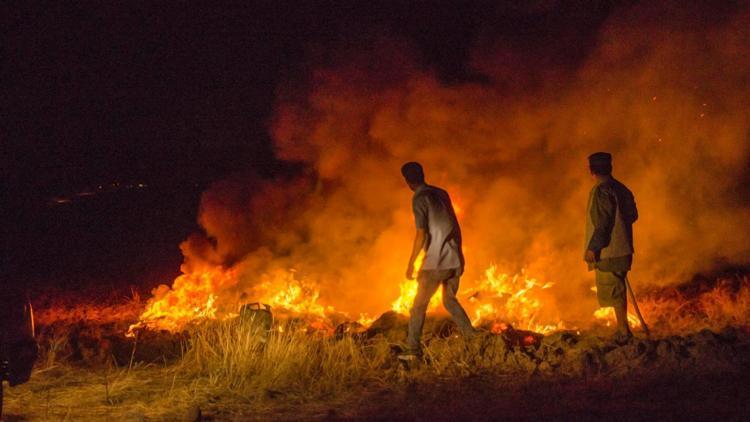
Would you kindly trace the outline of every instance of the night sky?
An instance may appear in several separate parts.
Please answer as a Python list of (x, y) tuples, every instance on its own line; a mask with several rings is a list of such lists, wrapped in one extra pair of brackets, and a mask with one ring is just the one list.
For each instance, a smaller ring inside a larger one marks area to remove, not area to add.
[(140, 2), (16, 7), (9, 11), (2, 78), (6, 89), (6, 122), (3, 171), (17, 182), (30, 183), (38, 190), (51, 194), (112, 181), (206, 182), (251, 165), (267, 171), (273, 168), (273, 155), (266, 129), (278, 84), (296, 77), (307, 60), (344, 46), (355, 45), (379, 34), (401, 37), (417, 44), (425, 66), (435, 69), (446, 81), (475, 77), (465, 67), (469, 50), (480, 38), (498, 34), (525, 50), (577, 36), (581, 42), (569, 42), (559, 59), (572, 61), (585, 54), (587, 35), (593, 33), (610, 8), (607, 1), (581, 10), (573, 3), (538, 2), (520, 9), (511, 2), (452, 4), (445, 2), (315, 2), (239, 2), (233, 5), (196, 6), (191, 2)]
[[(584, 58), (595, 33), (611, 11), (629, 3), (597, 2), (368, 2), (265, 2), (224, 4), (185, 2), (88, 2), (72, 4), (21, 4), (3, 9), (3, 105), (2, 170), (5, 225), (3, 258), (5, 279), (44, 283), (64, 279), (128, 279), (135, 283), (173, 275), (180, 266), (179, 242), (197, 228), (195, 221), (200, 193), (212, 182), (239, 171), (251, 171), (269, 177), (290, 167), (275, 160), (267, 128), (279, 84), (300, 78), (311, 61), (324, 61), (339, 48), (355, 48), (380, 35), (404, 39), (415, 45), (422, 66), (433, 70), (446, 84), (468, 80), (481, 81), (484, 76), (473, 74), (468, 64), (471, 49), (488, 40), (502, 40), (518, 51), (518, 67), (573, 67)], [(55, 204), (51, 198), (73, 198), (73, 203)], [(75, 197), (78, 192), (105, 192), (89, 197)], [(148, 188), (125, 190), (140, 183)]]

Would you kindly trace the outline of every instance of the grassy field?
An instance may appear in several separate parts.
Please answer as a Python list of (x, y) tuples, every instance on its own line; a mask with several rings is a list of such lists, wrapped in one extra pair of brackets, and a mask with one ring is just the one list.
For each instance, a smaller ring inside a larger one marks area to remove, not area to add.
[[(118, 308), (110, 306), (111, 319), (104, 307), (82, 306), (80, 312), (69, 306), (67, 313), (40, 311), (42, 319), (58, 328), (47, 332), (31, 382), (5, 390), (5, 420), (196, 420), (200, 414), (205, 420), (329, 420), (333, 419), (412, 420), (580, 419), (714, 419), (741, 420), (750, 402), (750, 330), (750, 293), (747, 276), (731, 284), (720, 283), (691, 296), (676, 290), (671, 295), (645, 296), (641, 304), (655, 334), (650, 341), (641, 337), (625, 347), (614, 346), (604, 337), (611, 329), (552, 334), (528, 347), (507, 333), (500, 335), (485, 334), (468, 341), (442, 329), (426, 328), (425, 360), (407, 369), (396, 360), (393, 347), (405, 337), (403, 322), (390, 331), (366, 338), (361, 334), (334, 337), (329, 331), (311, 329), (303, 320), (278, 320), (270, 331), (241, 319), (197, 324), (183, 339), (180, 356), (170, 360), (104, 359), (95, 363), (71, 357), (68, 331), (83, 318), (99, 317), (104, 327), (131, 313), (135, 300)], [(121, 321), (113, 330), (123, 333), (128, 323)], [(132, 356), (145, 345), (134, 342)]]
[(340, 339), (305, 332), (296, 324), (282, 325), (267, 335), (255, 326), (235, 321), (204, 325), (193, 332), (181, 360), (172, 364), (137, 364), (126, 367), (115, 367), (111, 363), (94, 369), (55, 361), (51, 358), (41, 360), (29, 383), (6, 390), (5, 406), (9, 421), (15, 416), (42, 420), (76, 420), (85, 419), (138, 420), (142, 418), (161, 420), (191, 419), (199, 406), (203, 413), (229, 417), (240, 415), (284, 414), (284, 408), (307, 404), (310, 418), (315, 414), (315, 402), (328, 407), (341, 402), (348, 402), (368, 393), (399, 385), (406, 377), (417, 378), (434, 375), (455, 376), (469, 373), (467, 363), (459, 359), (464, 347), (463, 340), (454, 337), (442, 340), (441, 348), (436, 344), (426, 350), (433, 363), (405, 374), (397, 364), (385, 338), (364, 342), (348, 336)]
[[(546, 338), (536, 350), (510, 344), (504, 336), (486, 335), (467, 341), (455, 336), (429, 338), (424, 362), (406, 369), (395, 358), (388, 338), (380, 336), (367, 340), (350, 337), (338, 338), (303, 331), (298, 323), (288, 323), (266, 334), (253, 325), (234, 321), (202, 325), (191, 334), (182, 358), (172, 363), (133, 364), (119, 368), (110, 363), (94, 367), (41, 359), (29, 383), (6, 390), (5, 404), (6, 420), (196, 420), (200, 414), (205, 420), (323, 420), (338, 419), (469, 420), (506, 419), (565, 418), (568, 414), (584, 420), (596, 414), (641, 419), (632, 409), (668, 416), (690, 409), (705, 417), (708, 407), (730, 419), (741, 414), (750, 402), (750, 386), (746, 376), (749, 349), (745, 342), (720, 358), (698, 348), (708, 358), (690, 357), (680, 364), (669, 364), (669, 357), (625, 356), (640, 347), (636, 344), (624, 349), (625, 371), (613, 364), (597, 366), (596, 372), (589, 372), (583, 363), (589, 350), (604, 350), (614, 357), (619, 351), (598, 336), (578, 336), (578, 348), (565, 351), (571, 358), (554, 369), (543, 365), (551, 359), (536, 359), (557, 347), (559, 335)], [(632, 361), (644, 367), (627, 366)], [(700, 401), (705, 406), (698, 408), (694, 401)], [(665, 383), (677, 392), (665, 390)], [(742, 355), (743, 359), (735, 361), (734, 355)]]

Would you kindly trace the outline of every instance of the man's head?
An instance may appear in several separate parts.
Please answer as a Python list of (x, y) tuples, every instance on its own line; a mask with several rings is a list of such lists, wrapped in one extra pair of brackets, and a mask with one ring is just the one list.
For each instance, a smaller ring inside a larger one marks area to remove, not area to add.
[(401, 168), (401, 172), (406, 182), (412, 190), (416, 190), (419, 186), (424, 184), (424, 174), (422, 166), (416, 162), (406, 162)]
[(588, 157), (590, 171), (593, 176), (603, 177), (610, 176), (612, 172), (612, 157), (610, 153), (604, 152), (596, 152)]

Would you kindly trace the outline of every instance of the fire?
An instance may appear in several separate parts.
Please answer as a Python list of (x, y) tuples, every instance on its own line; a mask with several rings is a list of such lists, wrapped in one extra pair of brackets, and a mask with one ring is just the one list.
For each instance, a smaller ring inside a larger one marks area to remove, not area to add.
[(370, 316), (366, 313), (362, 313), (357, 321), (360, 324), (365, 327), (369, 327), (375, 320), (375, 318)]
[[(616, 316), (613, 307), (606, 307), (597, 309), (594, 313), (594, 317), (598, 320), (604, 322), (607, 327), (609, 327), (613, 324), (616, 324)], [(640, 327), (641, 325), (639, 319), (634, 315), (628, 312), (627, 317), (630, 327)]]
[[(476, 287), (463, 296), (469, 299), (462, 301), (469, 311), (473, 309), (473, 324), (477, 325), (485, 321), (493, 321), (492, 331), (498, 333), (507, 329), (509, 323), (517, 328), (542, 333), (547, 333), (564, 328), (562, 321), (541, 321), (540, 312), (543, 306), (543, 301), (539, 294), (543, 290), (551, 288), (555, 283), (540, 283), (536, 279), (528, 277), (525, 273), (511, 275), (504, 273), (500, 273), (494, 264), (485, 270), (485, 277), (476, 283)], [(396, 312), (407, 315), (417, 293), (417, 282), (413, 280), (405, 280), (400, 285), (400, 295), (392, 304), (391, 309)], [(428, 312), (437, 309), (442, 300), (442, 290), (438, 290), (431, 300), (428, 306)]]
[(205, 269), (198, 272), (181, 275), (175, 279), (172, 288), (162, 285), (153, 291), (154, 296), (147, 305), (146, 309), (141, 315), (138, 323), (130, 327), (130, 333), (137, 328), (161, 329), (171, 331), (177, 331), (183, 328), (186, 324), (197, 320), (210, 319), (215, 319), (219, 310), (216, 304), (217, 293), (235, 285), (237, 281), (235, 273), (231, 270), (227, 270), (218, 267), (210, 269)]
[[(237, 285), (237, 276), (234, 271), (217, 267), (193, 273), (184, 274), (176, 278), (171, 289), (163, 284), (153, 291), (154, 296), (148, 303), (144, 312), (140, 315), (139, 322), (130, 326), (129, 335), (139, 328), (145, 328), (157, 330), (178, 331), (190, 323), (203, 320), (229, 318), (237, 315), (236, 306), (227, 307), (225, 303), (217, 304), (218, 296)], [(264, 276), (262, 282), (253, 291), (256, 301), (270, 305), (274, 312), (318, 317), (323, 318), (333, 312), (333, 308), (324, 306), (319, 303), (319, 289), (314, 283), (297, 279), (295, 270), (279, 271)]]
[[(418, 281), (416, 280), (403, 280), (399, 286), (400, 292), (399, 297), (391, 304), (391, 309), (396, 312), (408, 316), (412, 305), (416, 296), (418, 288)], [(440, 302), (442, 301), (442, 293), (440, 290), (432, 297), (428, 306), (428, 311), (435, 310)], [(424, 252), (422, 251), (415, 260), (414, 269), (415, 276), (421, 268), (424, 258)]]
[[(297, 265), (300, 270), (316, 271), (315, 286), (304, 288), (286, 274), (269, 276), (267, 280), (249, 279), (240, 286), (235, 276), (224, 282), (221, 270), (208, 269), (210, 275), (189, 274), (157, 293), (140, 320), (148, 327), (173, 329), (190, 320), (222, 317), (236, 304), (234, 295), (254, 291), (248, 301), (269, 302), (276, 310), (290, 308), (319, 315), (327, 313), (325, 293), (342, 289), (361, 295), (364, 275), (371, 292), (401, 288), (385, 299), (374, 294), (364, 302), (406, 314), (416, 294), (417, 282), (378, 276), (392, 265), (402, 267), (394, 249), (405, 250), (412, 227), (406, 189), (397, 172), (401, 163), (418, 157), (430, 181), (448, 189), (465, 235), (465, 251), (472, 266), (471, 279), (463, 280), (459, 297), (475, 324), (502, 322), (521, 329), (546, 332), (586, 319), (607, 319), (608, 309), (592, 314), (594, 297), (583, 290), (592, 277), (585, 273), (580, 254), (582, 213), (590, 186), (584, 157), (601, 148), (616, 152), (616, 176), (634, 190), (643, 218), (635, 225), (637, 249), (650, 252), (637, 257), (642, 278), (654, 286), (668, 286), (703, 270), (709, 262), (743, 263), (750, 250), (744, 230), (750, 207), (738, 199), (746, 171), (748, 116), (743, 106), (750, 97), (747, 89), (735, 89), (747, 79), (746, 67), (735, 65), (709, 75), (704, 71), (711, 63), (731, 63), (749, 48), (737, 36), (737, 28), (747, 27), (747, 13), (706, 28), (648, 26), (654, 37), (630, 29), (634, 18), (650, 16), (647, 10), (609, 21), (575, 67), (540, 70), (524, 66), (524, 60), (496, 60), (516, 53), (504, 43), (483, 42), (470, 56), (486, 83), (465, 80), (447, 84), (412, 55), (413, 51), (389, 40), (346, 53), (279, 89), (297, 94), (278, 97), (269, 127), (276, 159), (300, 169), (272, 179), (241, 175), (214, 184), (202, 197), (199, 220), (204, 232), (185, 242), (186, 262), (215, 262), (230, 256), (237, 267), (263, 271), (271, 265)], [(689, 311), (725, 312), (719, 305), (695, 303), (664, 316), (677, 318)], [(514, 266), (527, 264), (533, 275), (488, 265), (493, 258)], [(554, 273), (565, 289), (555, 289), (541, 277)], [(641, 306), (654, 321), (658, 311)], [(739, 305), (732, 318), (745, 318)], [(705, 48), (706, 35), (713, 44), (722, 48)], [(347, 309), (353, 316), (371, 309)], [(645, 151), (655, 154), (653, 160), (642, 160)], [(358, 316), (364, 324), (372, 320), (368, 314)], [(505, 82), (509, 77), (515, 81), (509, 90)], [(571, 303), (571, 298), (580, 293), (581, 300)], [(441, 300), (436, 294), (431, 309)], [(488, 267), (484, 274), (473, 272)]]
[[(180, 275), (170, 289), (164, 285), (156, 289), (138, 323), (131, 326), (130, 332), (137, 328), (161, 329), (172, 331), (180, 330), (187, 324), (196, 321), (236, 316), (235, 309), (217, 304), (219, 294), (237, 285), (237, 275), (231, 270), (216, 267), (203, 269), (199, 272)], [(535, 295), (539, 291), (552, 287), (552, 283), (542, 284), (522, 274), (513, 276), (499, 273), (494, 265), (485, 270), (485, 276), (469, 294), (464, 302), (473, 310), (475, 324), (488, 320), (508, 322), (521, 329), (531, 330), (544, 333), (561, 328), (563, 323), (539, 323), (538, 313), (542, 305), (540, 298)], [(260, 283), (251, 291), (253, 300), (270, 305), (275, 313), (311, 316), (321, 321), (336, 312), (334, 308), (320, 303), (320, 290), (317, 284), (299, 277), (294, 270), (278, 270), (262, 276)], [(400, 285), (400, 296), (392, 302), (391, 309), (407, 316), (417, 292), (418, 286), (417, 280), (404, 280)], [(442, 291), (438, 290), (431, 300), (427, 310), (434, 311), (442, 301)], [(359, 315), (358, 323), (367, 326), (375, 319), (363, 313)], [(425, 255), (420, 253), (415, 263), (415, 271), (419, 272)]]
[[(616, 324), (616, 316), (614, 312), (614, 308), (610, 307), (606, 307), (597, 309), (594, 313), (594, 318), (599, 321), (603, 321), (608, 328), (613, 324)], [(634, 315), (628, 312), (627, 317), (629, 323), (631, 327), (640, 327), (640, 320)], [(592, 286), (590, 290), (593, 292), (597, 292), (596, 286)]]
[[(236, 316), (236, 310), (218, 302), (218, 295), (237, 285), (237, 276), (234, 271), (218, 267), (178, 276), (171, 289), (163, 285), (156, 289), (138, 323), (131, 326), (130, 333), (137, 328), (160, 329), (172, 331), (180, 330), (188, 323), (209, 319), (218, 319)], [(552, 287), (553, 283), (541, 283), (523, 273), (511, 275), (499, 272), (495, 265), (491, 265), (473, 289), (469, 290), (462, 301), (473, 314), (474, 325), (487, 321), (493, 321), (492, 332), (504, 331), (510, 324), (519, 329), (545, 333), (564, 328), (562, 321), (542, 321), (540, 315), (543, 304), (539, 293)], [(262, 276), (261, 281), (251, 292), (253, 300), (270, 305), (274, 312), (280, 315), (301, 315), (307, 317), (314, 317), (319, 328), (328, 327), (324, 322), (336, 312), (334, 308), (320, 303), (320, 292), (318, 284), (299, 277), (295, 270), (277, 270)], [(404, 280), (400, 285), (400, 296), (390, 305), (393, 311), (408, 315), (419, 285), (416, 280)], [(427, 310), (434, 311), (442, 301), (442, 291), (438, 290), (431, 300)], [(362, 313), (357, 322), (368, 327), (374, 320), (370, 315)], [(416, 272), (421, 267), (424, 257), (421, 253), (415, 264)], [(597, 313), (597, 318), (606, 318)]]
[[(473, 325), (479, 325), (490, 322), (492, 332), (499, 333), (512, 327), (544, 334), (566, 328), (560, 317), (541, 310), (550, 303), (544, 300), (550, 296), (544, 292), (554, 286), (552, 282), (542, 283), (522, 271), (513, 275), (499, 271), (497, 265), (490, 265), (484, 272), (484, 276), (473, 284), (473, 288), (460, 295), (461, 301), (472, 316)], [(236, 309), (227, 303), (227, 292), (237, 288), (238, 276), (233, 270), (215, 267), (179, 276), (174, 282), (172, 288), (160, 285), (140, 317), (140, 322), (132, 326), (130, 332), (137, 328), (162, 329), (176, 332), (189, 323), (202, 320), (227, 318), (237, 316)], [(332, 307), (320, 303), (320, 284), (299, 276), (294, 269), (284, 270), (278, 269), (262, 275), (258, 283), (245, 293), (234, 291), (241, 300), (230, 303), (236, 306), (248, 301), (258, 302), (270, 305), (274, 313), (281, 316), (302, 316), (313, 320), (308, 327), (320, 331), (333, 331), (329, 321), (334, 314), (342, 315)], [(391, 310), (408, 316), (418, 290), (418, 282), (414, 280), (403, 280), (399, 286), (399, 296), (391, 304)], [(595, 311), (594, 318), (607, 321), (608, 326), (614, 319), (612, 308)], [(428, 312), (437, 309), (442, 300), (442, 292), (440, 288), (429, 302)], [(368, 327), (375, 318), (361, 312), (357, 322)], [(420, 270), (424, 259), (424, 253), (420, 253), (415, 262), (415, 274)], [(631, 325), (638, 326), (638, 320), (629, 314)]]
[(261, 292), (260, 301), (270, 305), (273, 309), (277, 309), (287, 313), (315, 316), (323, 318), (335, 310), (331, 307), (327, 307), (318, 303), (320, 293), (317, 285), (305, 280), (298, 280), (294, 270), (287, 271), (278, 271), (266, 277), (257, 289), (258, 292)]
[[(409, 315), (410, 309), (415, 299), (418, 287), (418, 282), (415, 280), (405, 280), (399, 285), (400, 293), (399, 297), (392, 303), (391, 308), (394, 311), (405, 315)], [(438, 290), (436, 294), (431, 299), (428, 306), (428, 311), (434, 311), (442, 301), (442, 291)]]
[(503, 321), (493, 324), (493, 332), (496, 328), (501, 331), (508, 322), (517, 328), (542, 333), (547, 333), (564, 328), (562, 321), (541, 321), (540, 312), (543, 306), (542, 299), (539, 295), (541, 291), (551, 288), (555, 283), (540, 283), (536, 279), (528, 277), (524, 272), (512, 276), (506, 273), (499, 273), (495, 264), (485, 270), (485, 276), (469, 294), (469, 302), (474, 305), (474, 316), (473, 321), (475, 325), (485, 321)]

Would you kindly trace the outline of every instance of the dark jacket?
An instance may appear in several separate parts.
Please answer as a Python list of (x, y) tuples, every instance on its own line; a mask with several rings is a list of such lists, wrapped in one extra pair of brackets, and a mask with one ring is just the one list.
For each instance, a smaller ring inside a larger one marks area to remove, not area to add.
[(627, 187), (615, 179), (612, 178), (596, 185), (591, 191), (589, 198), (586, 222), (586, 228), (585, 249), (594, 251), (597, 256), (597, 261), (607, 259), (632, 255), (634, 251), (632, 225), (638, 219), (638, 214), (633, 194)]

